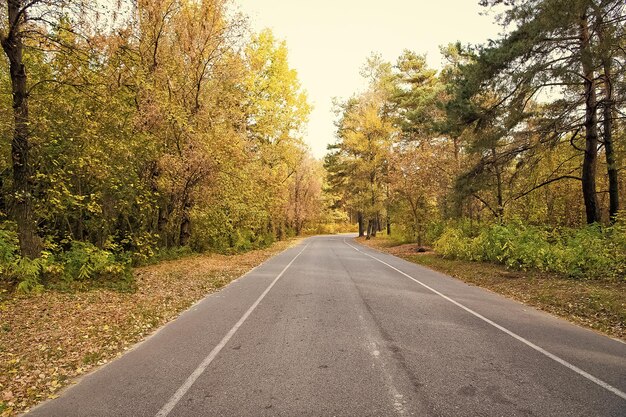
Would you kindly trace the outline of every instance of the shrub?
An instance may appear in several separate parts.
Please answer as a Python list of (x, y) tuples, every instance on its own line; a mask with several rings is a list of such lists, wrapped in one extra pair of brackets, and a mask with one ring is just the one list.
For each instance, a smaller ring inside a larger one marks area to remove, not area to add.
[(442, 221), (434, 221), (427, 225), (424, 235), (425, 240), (425, 244), (430, 245), (434, 244), (442, 235), (446, 229), (446, 223)]
[(83, 281), (107, 279), (107, 280), (128, 279), (131, 275), (130, 260), (118, 255), (117, 257), (113, 252), (97, 248), (93, 244), (85, 242), (75, 241), (71, 244), (70, 250), (59, 254), (57, 259), (63, 266), (62, 278), (67, 282), (76, 281)]
[(24, 293), (40, 293), (43, 289), (41, 282), (41, 274), (48, 261), (46, 258), (39, 258), (32, 260), (26, 258), (22, 258), (19, 254), (19, 247), (17, 234), (13, 230), (0, 229), (0, 279), (10, 286), (15, 286), (18, 291)]
[(437, 252), (446, 257), (457, 259), (476, 260), (472, 255), (470, 248), (471, 239), (464, 235), (463, 231), (454, 227), (447, 227), (439, 238), (435, 241), (434, 248)]
[(533, 268), (544, 271), (560, 273), (576, 279), (624, 279), (626, 271), (626, 223), (621, 221), (610, 227), (603, 227), (599, 225), (593, 225), (578, 229), (566, 229), (549, 231), (543, 228), (518, 224), (482, 226), (475, 236), (471, 235), (472, 230), (461, 226), (448, 226), (435, 243), (435, 250), (445, 257), (465, 260), (493, 262), (503, 264), (512, 269), (524, 270)]
[(8, 230), (0, 229), (0, 276), (6, 280), (12, 275), (17, 262), (19, 261), (19, 250), (17, 234), (14, 232)]
[(43, 267), (45, 261), (39, 258), (33, 260), (26, 258), (21, 258), (16, 263), (14, 269), (12, 271), (19, 280), (17, 287), (17, 292), (28, 293), (41, 293), (44, 287), (41, 282), (41, 274)]
[(610, 246), (607, 250), (611, 253), (613, 258), (615, 271), (618, 275), (626, 279), (626, 216), (623, 215), (618, 218), (618, 220), (612, 227), (607, 230), (607, 235), (609, 236)]
[(582, 229), (574, 230), (567, 230), (563, 232), (561, 255), (560, 261), (565, 273), (576, 278), (611, 278), (617, 276), (617, 260), (611, 250), (613, 243), (609, 229), (604, 230), (598, 225), (591, 225)]

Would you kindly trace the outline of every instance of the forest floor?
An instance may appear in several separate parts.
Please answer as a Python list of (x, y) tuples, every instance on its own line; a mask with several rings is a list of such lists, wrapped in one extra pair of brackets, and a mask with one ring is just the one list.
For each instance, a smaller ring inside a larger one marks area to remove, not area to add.
[(572, 322), (595, 330), (616, 338), (626, 341), (626, 282), (591, 280), (578, 280), (534, 270), (526, 271), (509, 270), (504, 266), (497, 264), (446, 259), (429, 250), (422, 253), (417, 252), (418, 244), (401, 244), (383, 235), (369, 240), (358, 238), (360, 243), (454, 277), (470, 284), (482, 287), (566, 319)]
[(8, 293), (0, 294), (0, 417), (13, 416), (46, 399), (56, 397), (59, 390), (80, 376), (112, 360), (199, 300), (222, 287), (272, 256), (295, 244), (296, 240), (277, 242), (268, 248), (235, 255), (208, 254), (191, 256), (134, 269), (135, 289), (132, 293), (98, 289), (72, 292), (46, 291), (39, 295), (23, 296)]

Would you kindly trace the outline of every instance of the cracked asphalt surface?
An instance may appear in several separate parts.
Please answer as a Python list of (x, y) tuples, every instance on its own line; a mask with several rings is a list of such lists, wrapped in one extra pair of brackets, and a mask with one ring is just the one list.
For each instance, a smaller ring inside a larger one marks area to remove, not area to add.
[(362, 246), (345, 236), (315, 236), (276, 256), (217, 293), (208, 296), (124, 356), (80, 380), (58, 397), (30, 411), (29, 416), (298, 416), (626, 416), (626, 399), (619, 395), (626, 391), (626, 344), (572, 324), (519, 303), (436, 272)]

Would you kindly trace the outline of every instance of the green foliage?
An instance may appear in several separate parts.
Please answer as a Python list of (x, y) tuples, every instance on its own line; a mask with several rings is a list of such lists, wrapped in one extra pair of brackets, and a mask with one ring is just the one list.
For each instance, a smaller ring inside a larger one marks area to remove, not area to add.
[(17, 286), (17, 291), (23, 293), (41, 293), (43, 290), (43, 286), (41, 283), (41, 275), (42, 267), (45, 261), (40, 258), (33, 260), (26, 258), (20, 258), (15, 264), (11, 273), (20, 280)]
[(447, 227), (435, 244), (436, 251), (445, 257), (464, 260), (493, 262), (503, 264), (512, 269), (522, 270), (533, 269), (559, 273), (577, 279), (626, 279), (626, 243), (624, 222), (619, 222), (610, 227), (592, 225), (577, 230), (569, 228), (550, 230), (519, 224), (483, 226), (474, 237), (462, 228), (453, 226)]
[(16, 233), (10, 230), (0, 229), (0, 280), (6, 285), (16, 285), (16, 289), (22, 293), (38, 293), (42, 291), (43, 287), (41, 283), (41, 273), (46, 262), (45, 258), (40, 258), (33, 260), (26, 258), (22, 258), (19, 254), (19, 250), (18, 241)]
[[(197, 252), (212, 251), (221, 253), (232, 252), (240, 252), (266, 246), (272, 242), (274, 237), (265, 230), (266, 219), (264, 211), (245, 210), (245, 205), (235, 204), (231, 206), (215, 207), (211, 209), (198, 210), (193, 212), (194, 228), (190, 244), (192, 249)], [(228, 203), (222, 200), (222, 204), (226, 205)]]
[[(114, 18), (102, 28), (92, 9), (83, 4), (67, 15), (55, 1), (25, 5), (23, 24), (15, 29), (31, 32), (17, 52), (24, 61), (28, 94), (27, 171), (31, 177), (22, 187), (32, 199), (22, 204), (33, 220), (25, 221), (12, 210), (17, 188), (10, 148), (16, 129), (10, 93), (0, 96), (0, 220), (13, 219), (22, 240), (21, 250), (15, 233), (0, 230), (0, 274), (9, 286), (29, 293), (41, 285), (78, 287), (115, 282), (131, 282), (130, 266), (201, 251), (239, 252), (269, 245), (273, 241), (301, 232), (321, 212), (321, 164), (312, 157), (301, 136), (311, 109), (296, 72), (289, 64), (287, 44), (266, 30), (256, 34), (248, 32), (241, 16), (231, 13), (225, 2), (169, 2), (150, 0), (135, 6), (138, 19)], [(10, 92), (14, 86), (5, 59), (0, 59), (0, 90)], [(31, 19), (26, 10), (36, 10), (51, 18), (47, 24)], [(102, 5), (102, 12), (114, 12), (115, 5)], [(6, 16), (0, 16), (0, 25), (7, 25)], [(20, 251), (34, 259), (22, 259)], [(158, 37), (152, 28), (159, 26)]]
[(13, 264), (19, 259), (18, 248), (18, 239), (16, 233), (5, 229), (0, 229), (0, 275), (6, 275), (11, 269)]
[(444, 232), (447, 224), (443, 221), (431, 221), (426, 228), (425, 237), (425, 244), (431, 245), (441, 237)]
[(435, 242), (434, 249), (443, 256), (455, 259), (461, 259), (474, 260), (471, 252), (469, 248), (471, 241), (471, 239), (464, 234), (462, 230), (454, 227), (450, 227), (445, 229), (439, 239)]
[(130, 265), (131, 258), (127, 252), (114, 252), (115, 246), (108, 250), (100, 249), (90, 243), (74, 241), (69, 244), (69, 249), (64, 251), (57, 247), (51, 246), (49, 251), (43, 251), (40, 257), (33, 259), (20, 256), (15, 232), (0, 228), (0, 280), (5, 285), (15, 288), (18, 292), (26, 294), (39, 293), (44, 290), (44, 284), (54, 287), (68, 289), (78, 284), (84, 287), (91, 285), (112, 287), (118, 289), (131, 289), (133, 280)]
[(131, 277), (130, 260), (127, 256), (118, 255), (106, 250), (100, 249), (89, 243), (74, 241), (71, 245), (70, 249), (58, 255), (57, 260), (63, 267), (62, 279), (67, 282), (77, 281), (81, 282), (88, 281), (111, 280), (127, 280)]

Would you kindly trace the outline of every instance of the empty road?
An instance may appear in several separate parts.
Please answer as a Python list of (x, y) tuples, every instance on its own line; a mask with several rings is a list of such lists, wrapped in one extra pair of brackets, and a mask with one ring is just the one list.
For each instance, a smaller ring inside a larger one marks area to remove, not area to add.
[(219, 292), (207, 297), (119, 359), (85, 377), (58, 397), (32, 410), (27, 416), (130, 416), (171, 417), (220, 416), (626, 416), (626, 344), (576, 326), (503, 297), (424, 268), (362, 246), (345, 236), (315, 236), (276, 256)]

